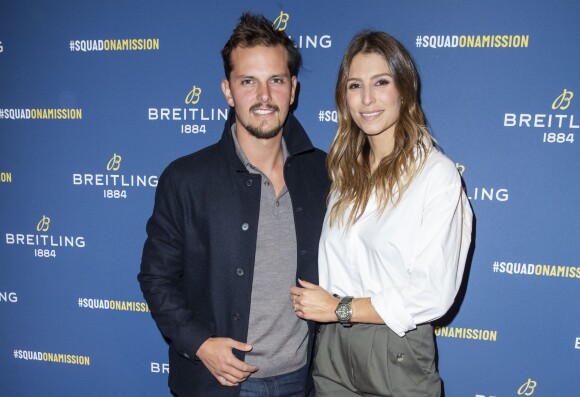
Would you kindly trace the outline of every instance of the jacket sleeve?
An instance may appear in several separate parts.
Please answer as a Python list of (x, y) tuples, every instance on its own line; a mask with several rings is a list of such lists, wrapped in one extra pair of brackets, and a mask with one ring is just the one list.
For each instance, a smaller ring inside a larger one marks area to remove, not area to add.
[(142, 292), (151, 310), (152, 315), (163, 335), (170, 340), (178, 352), (186, 358), (193, 360), (197, 351), (203, 342), (212, 336), (212, 325), (196, 317), (192, 311), (187, 306), (187, 298), (183, 285), (185, 239), (183, 222), (182, 209), (178, 200), (173, 176), (170, 166), (160, 177), (155, 197), (155, 203), (153, 213), (147, 224), (147, 238), (144, 246), (140, 271), (138, 278)]
[(460, 178), (454, 167), (443, 168), (436, 171), (430, 181), (422, 208), (417, 209), (421, 214), (421, 223), (417, 234), (414, 238), (415, 242), (413, 262), (407, 265), (408, 273), (407, 283), (398, 288), (387, 288), (371, 298), (372, 304), (388, 326), (400, 336), (420, 324), (432, 321), (444, 315), (452, 305), (462, 280), (467, 254), (471, 240), (472, 212), (462, 187)]

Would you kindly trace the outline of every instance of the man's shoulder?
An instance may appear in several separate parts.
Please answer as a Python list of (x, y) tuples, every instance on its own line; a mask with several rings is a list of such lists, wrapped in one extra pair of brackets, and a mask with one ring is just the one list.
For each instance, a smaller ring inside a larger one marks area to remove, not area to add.
[(295, 156), (295, 160), (302, 162), (309, 167), (313, 167), (312, 170), (313, 172), (320, 171), (326, 173), (326, 160), (327, 154), (319, 148), (313, 147), (312, 149)]
[(313, 155), (320, 159), (325, 160), (327, 156), (327, 153), (321, 149), (317, 148), (318, 147), (313, 147)]
[[(297, 164), (294, 166), (291, 165), (288, 176), (293, 175), (287, 181), (292, 186), (300, 191), (309, 190), (312, 192), (319, 192), (326, 196), (330, 185), (330, 181), (326, 166), (326, 153), (318, 148), (312, 148), (312, 149), (298, 155), (293, 159)], [(294, 183), (299, 180), (299, 188)]]
[(209, 168), (215, 167), (217, 165), (224, 162), (219, 159), (223, 156), (217, 143), (211, 145), (192, 153), (185, 155), (174, 160), (168, 165), (165, 171), (166, 173), (177, 174), (189, 174), (203, 172)]

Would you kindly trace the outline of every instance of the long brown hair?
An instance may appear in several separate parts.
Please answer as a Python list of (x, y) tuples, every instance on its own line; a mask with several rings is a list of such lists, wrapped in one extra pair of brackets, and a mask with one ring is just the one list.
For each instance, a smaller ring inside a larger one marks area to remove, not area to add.
[[(348, 207), (353, 205), (346, 221), (347, 227), (353, 224), (362, 216), (372, 194), (377, 194), (380, 215), (390, 201), (394, 206), (399, 202), (412, 181), (423, 165), (435, 142), (425, 127), (425, 117), (420, 105), (418, 96), (419, 78), (414, 64), (410, 55), (400, 42), (384, 32), (372, 31), (364, 31), (355, 36), (350, 43), (341, 62), (335, 92), (336, 106), (339, 114), (338, 129), (327, 158), (327, 166), (332, 182), (330, 195), (337, 194), (338, 198), (330, 213), (330, 226), (337, 222), (342, 223)], [(346, 98), (347, 82), (352, 61), (355, 56), (361, 54), (377, 54), (385, 58), (401, 100), (400, 112), (394, 135), (395, 141), (393, 151), (381, 160), (376, 170), (372, 173), (369, 159), (370, 147), (366, 136), (353, 120), (349, 111)]]

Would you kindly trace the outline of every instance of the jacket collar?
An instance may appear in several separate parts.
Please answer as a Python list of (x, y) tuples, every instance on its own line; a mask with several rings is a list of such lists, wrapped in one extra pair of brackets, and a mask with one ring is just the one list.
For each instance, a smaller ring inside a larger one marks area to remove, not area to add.
[[(289, 113), (283, 128), (283, 135), (289, 155), (289, 159), (297, 155), (310, 151), (314, 149), (311, 141), (304, 129), (292, 113)], [(225, 124), (222, 136), (218, 144), (224, 154), (233, 164), (237, 171), (246, 171), (246, 167), (239, 158), (235, 150), (235, 145), (231, 131), (232, 125), (235, 124), (235, 109), (230, 106), (228, 118)]]

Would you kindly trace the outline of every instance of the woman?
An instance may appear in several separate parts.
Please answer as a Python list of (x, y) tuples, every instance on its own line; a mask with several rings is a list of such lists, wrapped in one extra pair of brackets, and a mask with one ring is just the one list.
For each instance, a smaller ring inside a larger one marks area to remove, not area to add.
[(332, 181), (329, 203), (319, 247), (320, 286), (300, 280), (301, 287), (292, 287), (291, 293), (292, 306), (299, 317), (324, 323), (317, 338), (314, 377), (317, 396), (440, 396), (441, 382), (435, 366), (435, 346), (431, 322), (445, 314), (452, 304), (461, 282), (471, 235), (472, 212), (462, 188), (460, 176), (452, 162), (436, 149), (433, 139), (425, 127), (424, 115), (418, 101), (418, 75), (409, 53), (397, 40), (383, 32), (362, 32), (350, 42), (341, 64), (336, 87), (336, 103), (340, 116), (337, 134), (328, 155), (327, 164)]

